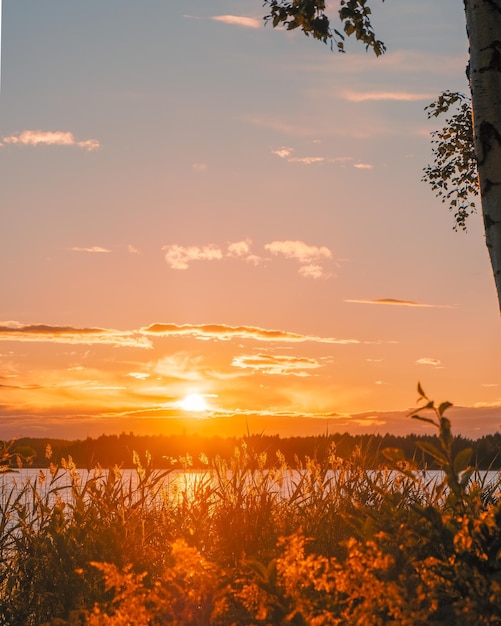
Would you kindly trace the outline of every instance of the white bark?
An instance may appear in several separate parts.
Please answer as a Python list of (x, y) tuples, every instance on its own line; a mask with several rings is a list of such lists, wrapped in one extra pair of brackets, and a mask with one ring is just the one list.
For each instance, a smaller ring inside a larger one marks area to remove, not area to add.
[(469, 75), (472, 100), (475, 147), (478, 164), (479, 183), (487, 246), (494, 275), (500, 309), (501, 309), (501, 0), (464, 0), (467, 28), (470, 50), (470, 62)]

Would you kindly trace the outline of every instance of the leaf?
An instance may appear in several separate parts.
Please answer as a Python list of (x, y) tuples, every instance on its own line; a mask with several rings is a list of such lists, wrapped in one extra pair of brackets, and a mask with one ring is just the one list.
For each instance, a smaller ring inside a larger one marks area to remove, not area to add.
[(453, 404), (447, 401), (442, 403), (441, 403), (438, 408), (439, 415), (442, 417), (444, 412), (449, 408), (453, 406)]
[(434, 445), (428, 442), (417, 442), (418, 447), (433, 458), (439, 462), (442, 467), (448, 465), (448, 460), (444, 453)]
[(422, 387), (420, 382), (418, 382), (417, 389), (418, 393), (420, 397), (425, 399), (427, 398), (425, 393)]
[(411, 418), (419, 420), (425, 422), (429, 423), (435, 426), (438, 426), (436, 422), (433, 419), (424, 417), (420, 415), (416, 414), (411, 414)]
[(458, 453), (455, 457), (453, 463), (453, 467), (456, 473), (458, 474), (464, 471), (469, 467), (472, 454), (473, 451), (472, 448), (466, 448)]

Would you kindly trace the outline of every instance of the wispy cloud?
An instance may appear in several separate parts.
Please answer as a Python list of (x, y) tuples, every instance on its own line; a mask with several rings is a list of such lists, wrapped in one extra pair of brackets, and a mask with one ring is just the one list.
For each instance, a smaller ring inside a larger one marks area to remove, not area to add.
[(25, 130), (18, 134), (8, 136), (4, 136), (2, 140), (4, 144), (16, 144), (32, 146), (43, 145), (68, 146), (75, 146), (90, 151), (97, 150), (100, 146), (99, 140), (91, 139), (81, 141), (77, 140), (71, 132), (59, 131)]
[(416, 363), (420, 365), (424, 365), (436, 367), (441, 367), (441, 361), (435, 358), (425, 357), (424, 357), (417, 360)]
[(413, 301), (395, 299), (391, 298), (383, 298), (379, 299), (347, 299), (343, 302), (350, 303), (365, 304), (384, 305), (408, 307), (425, 308), (452, 308), (451, 305), (446, 305), (422, 303)]
[(380, 101), (400, 101), (409, 102), (425, 100), (433, 100), (437, 94), (425, 93), (402, 92), (382, 91), (368, 91), (362, 92), (348, 91), (344, 91), (341, 96), (346, 100), (353, 102)]
[(485, 402), (481, 401), (474, 403), (473, 407), (476, 408), (501, 408), (501, 399), (499, 399), (489, 402)]
[(307, 370), (316, 369), (322, 367), (320, 363), (314, 359), (304, 357), (286, 356), (279, 356), (260, 353), (256, 355), (241, 355), (234, 358), (232, 362), (232, 366), (244, 369), (249, 369), (253, 371), (271, 375), (289, 375), (301, 377), (311, 376)]
[(234, 339), (245, 339), (269, 342), (306, 342), (332, 344), (359, 344), (360, 340), (352, 339), (343, 339), (328, 337), (322, 337), (299, 334), (281, 330), (273, 330), (250, 326), (231, 326), (223, 324), (180, 325), (172, 323), (156, 323), (141, 329), (141, 332), (147, 335), (164, 336), (191, 336), (200, 339), (214, 339), (227, 341)]
[(230, 15), (218, 15), (211, 18), (216, 21), (231, 25), (235, 25), (247, 28), (257, 29), (263, 26), (262, 20), (250, 17)]
[[(327, 157), (318, 155), (316, 156), (291, 156), (295, 149), (288, 147), (282, 147), (271, 151), (271, 153), (290, 163), (295, 163), (305, 165), (319, 164), (320, 163), (337, 164), (343, 166), (350, 162), (354, 161), (353, 157), (348, 156), (336, 157)], [(363, 169), (372, 169), (374, 165), (362, 163), (352, 163), (352, 167)]]
[(109, 253), (112, 251), (109, 249), (98, 246), (92, 246), (90, 247), (74, 247), (66, 248), (70, 251), (76, 252), (95, 253)]
[(116, 346), (142, 348), (151, 348), (152, 344), (148, 338), (136, 332), (96, 328), (75, 328), (68, 326), (55, 326), (43, 324), (23, 324), (16, 322), (0, 322), (0, 341), (43, 342), (90, 345), (95, 344), (104, 344)]
[(292, 157), (288, 159), (289, 162), (294, 163), (298, 163), (302, 164), (309, 165), (317, 163), (322, 163), (326, 161), (326, 157), (316, 156), (306, 156), (304, 157)]

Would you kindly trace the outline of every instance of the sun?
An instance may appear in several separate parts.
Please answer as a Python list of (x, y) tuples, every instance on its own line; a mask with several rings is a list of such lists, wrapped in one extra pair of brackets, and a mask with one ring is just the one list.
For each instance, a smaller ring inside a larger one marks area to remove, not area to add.
[(200, 412), (207, 411), (209, 408), (205, 399), (201, 394), (193, 393), (186, 396), (180, 403), (181, 408), (185, 411), (194, 412)]

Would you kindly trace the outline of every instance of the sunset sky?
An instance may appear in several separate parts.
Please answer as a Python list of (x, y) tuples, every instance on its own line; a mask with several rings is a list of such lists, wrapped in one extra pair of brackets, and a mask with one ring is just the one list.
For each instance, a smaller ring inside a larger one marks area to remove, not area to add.
[[(501, 322), (479, 215), (471, 217), (467, 234), (453, 231), (453, 217), (420, 179), (431, 154), (429, 133), (441, 123), (427, 120), (424, 107), (445, 89), (466, 91), (467, 43), (462, 5), (456, 0), (374, 1), (374, 24), (389, 53), (378, 59), (350, 40), (344, 56), (300, 34), (264, 27), (262, 0), (43, 0), (3, 0), (0, 114), (1, 299), (0, 304), (0, 439), (23, 436), (87, 437), (108, 433), (164, 434), (195, 430), (206, 434), (243, 435), (246, 431), (287, 436), (330, 432), (379, 433), (431, 432), (430, 428), (405, 416), (416, 403), (418, 380), (433, 399), (451, 401), (454, 431), (476, 438), (501, 426)], [(206, 410), (194, 411), (182, 401), (190, 394), (206, 402)]]

